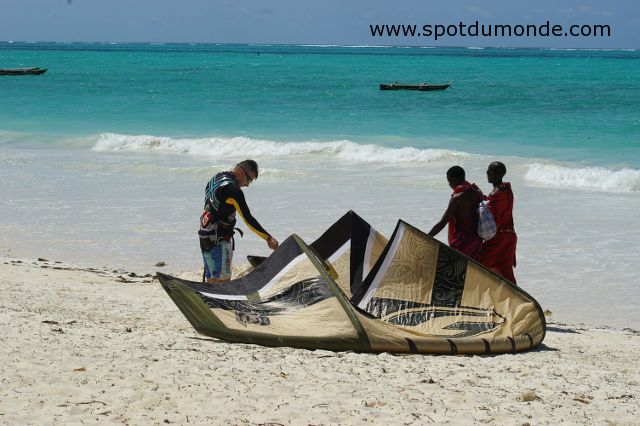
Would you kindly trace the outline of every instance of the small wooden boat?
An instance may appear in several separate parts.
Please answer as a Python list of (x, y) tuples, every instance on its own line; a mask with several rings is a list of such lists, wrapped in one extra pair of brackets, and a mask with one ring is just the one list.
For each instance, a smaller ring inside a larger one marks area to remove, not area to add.
[(380, 84), (380, 90), (412, 90), (423, 91), (444, 90), (448, 88), (452, 83), (442, 84), (432, 84), (428, 83), (410, 84), (402, 84), (397, 82), (395, 83), (384, 83)]
[(47, 70), (47, 68), (31, 67), (27, 68), (20, 68), (0, 69), (0, 75), (39, 75), (45, 73)]

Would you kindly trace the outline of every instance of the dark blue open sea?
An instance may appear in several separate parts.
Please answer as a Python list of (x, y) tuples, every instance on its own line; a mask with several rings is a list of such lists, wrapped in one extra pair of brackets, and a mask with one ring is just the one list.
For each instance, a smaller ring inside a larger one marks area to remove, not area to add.
[[(161, 259), (173, 271), (198, 269), (200, 262), (196, 231), (204, 186), (211, 174), (249, 157), (261, 163), (261, 178), (245, 192), (258, 220), (281, 240), (295, 232), (310, 242), (347, 210), (353, 209), (389, 237), (398, 217), (427, 230), (440, 218), (450, 194), (443, 173), (457, 163), (486, 191), (490, 189), (484, 173), (489, 162), (503, 160), (516, 195), (515, 222), (519, 237), (517, 281), (561, 321), (640, 328), (640, 270), (640, 227), (632, 220), (640, 209), (640, 52), (633, 50), (571, 50), (176, 44), (6, 43), (0, 43), (0, 68), (37, 66), (49, 69), (41, 76), (0, 76), (0, 255), (30, 258), (41, 256), (91, 266), (125, 267), (147, 272)], [(380, 82), (453, 83), (449, 90), (433, 92), (379, 91)], [(237, 261), (249, 254), (267, 254), (266, 244), (248, 233), (238, 244)]]

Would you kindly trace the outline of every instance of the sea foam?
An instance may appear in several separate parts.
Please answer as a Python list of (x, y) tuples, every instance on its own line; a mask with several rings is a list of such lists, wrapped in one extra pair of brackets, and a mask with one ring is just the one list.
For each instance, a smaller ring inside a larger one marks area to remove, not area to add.
[(640, 171), (628, 168), (617, 170), (613, 170), (601, 167), (595, 167), (573, 168), (557, 165), (534, 163), (529, 166), (527, 171), (524, 176), (527, 180), (547, 186), (566, 187), (626, 192), (640, 191)]
[(265, 157), (270, 158), (301, 155), (324, 155), (347, 161), (363, 162), (402, 163), (415, 162), (424, 163), (441, 160), (466, 158), (472, 155), (467, 153), (449, 150), (435, 149), (421, 149), (410, 147), (393, 148), (372, 144), (360, 144), (347, 140), (323, 142), (313, 141), (289, 142), (279, 142), (241, 137), (222, 138), (218, 137), (196, 138), (175, 138), (145, 135), (128, 135), (109, 133), (99, 135), (92, 149), (96, 151), (116, 151), (174, 153), (180, 154), (203, 155), (219, 158), (244, 156), (249, 157)]

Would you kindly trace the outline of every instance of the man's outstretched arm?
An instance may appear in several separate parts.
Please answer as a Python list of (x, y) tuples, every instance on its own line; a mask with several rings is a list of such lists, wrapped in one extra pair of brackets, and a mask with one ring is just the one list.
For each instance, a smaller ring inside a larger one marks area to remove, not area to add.
[(448, 224), (450, 218), (454, 216), (458, 203), (459, 198), (457, 196), (453, 196), (450, 200), (448, 206), (443, 215), (440, 221), (434, 225), (427, 235), (434, 237)]
[(245, 223), (254, 233), (265, 240), (266, 240), (268, 247), (275, 251), (279, 244), (277, 240), (268, 233), (252, 215), (245, 200), (244, 195), (240, 189), (235, 190), (231, 190), (229, 194), (227, 194), (228, 198), (224, 201), (228, 204), (233, 205), (237, 212), (238, 212)]
[(245, 223), (253, 232), (264, 240), (268, 240), (271, 236), (252, 215), (241, 190), (235, 188), (227, 192), (225, 202), (233, 206), (239, 214)]

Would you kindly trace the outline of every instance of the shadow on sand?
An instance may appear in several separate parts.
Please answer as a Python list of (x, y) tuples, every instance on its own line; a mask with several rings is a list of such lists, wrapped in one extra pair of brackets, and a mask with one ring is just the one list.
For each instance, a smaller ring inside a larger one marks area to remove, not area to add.
[(547, 332), (569, 333), (577, 334), (581, 334), (580, 332), (574, 329), (570, 328), (547, 326)]
[(550, 347), (543, 343), (540, 343), (539, 345), (529, 351), (532, 352), (548, 352), (546, 351), (552, 352), (556, 352), (561, 350), (559, 349), (551, 347)]

